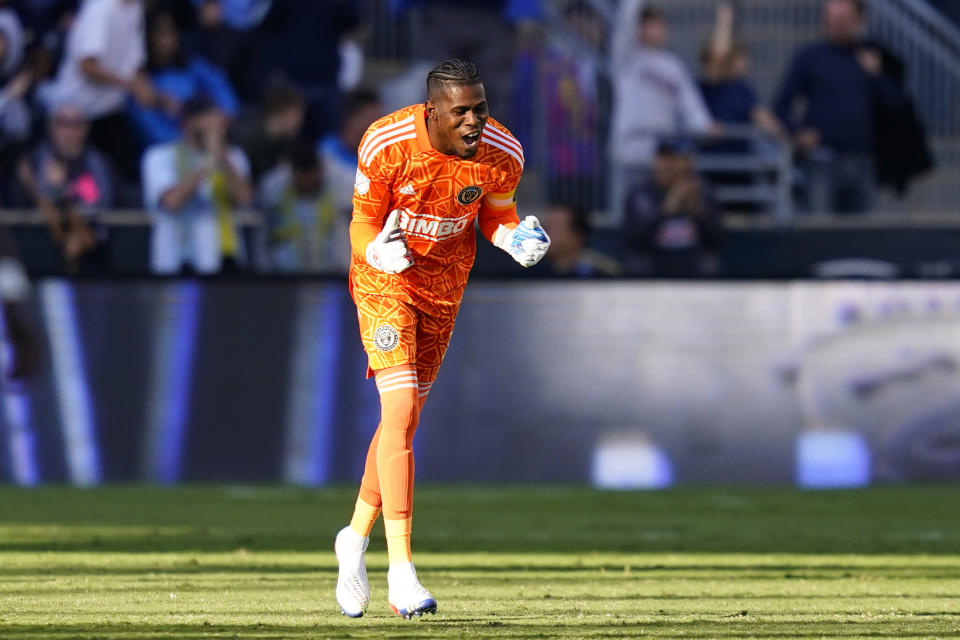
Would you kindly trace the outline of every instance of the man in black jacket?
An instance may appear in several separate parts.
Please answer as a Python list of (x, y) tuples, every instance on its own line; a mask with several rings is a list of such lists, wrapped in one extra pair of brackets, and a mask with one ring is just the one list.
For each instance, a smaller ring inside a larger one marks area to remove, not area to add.
[[(806, 45), (795, 54), (774, 105), (778, 117), (793, 133), (807, 181), (807, 203), (811, 212), (864, 213), (872, 208), (875, 189), (874, 166), (874, 112), (877, 105), (887, 109), (899, 109), (904, 100), (904, 93), (883, 71), (880, 53), (863, 42), (862, 33), (865, 20), (865, 7), (862, 0), (824, 0), (824, 40)], [(803, 112), (797, 118), (794, 110), (798, 99), (806, 103)]]

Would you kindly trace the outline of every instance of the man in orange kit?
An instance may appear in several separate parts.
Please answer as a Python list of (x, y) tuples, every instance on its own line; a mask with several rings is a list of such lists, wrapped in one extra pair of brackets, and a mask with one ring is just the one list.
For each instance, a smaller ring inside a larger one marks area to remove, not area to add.
[(514, 195), (523, 170), (523, 148), (507, 129), (490, 117), (484, 89), (474, 64), (449, 59), (427, 73), (427, 102), (399, 110), (373, 123), (360, 143), (351, 232), (350, 290), (357, 306), (362, 341), (369, 358), (368, 376), (375, 376), (381, 403), (381, 421), (372, 440), (352, 521), (337, 534), (335, 548), (340, 568), (336, 596), (344, 615), (362, 617), (371, 598), (364, 557), (373, 523), (383, 513), (389, 559), (388, 600), (395, 613), (405, 618), (436, 612), (437, 601), (419, 582), (411, 557), (410, 545), (414, 467), (412, 443), (419, 416), (446, 351), (475, 253), (474, 221), (488, 240), (528, 268), (544, 257), (551, 241), (534, 216), (518, 221)]

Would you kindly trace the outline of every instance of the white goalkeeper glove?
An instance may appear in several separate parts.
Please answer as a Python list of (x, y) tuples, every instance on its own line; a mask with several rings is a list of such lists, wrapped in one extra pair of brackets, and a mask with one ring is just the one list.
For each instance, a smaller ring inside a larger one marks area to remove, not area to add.
[(516, 228), (510, 229), (504, 226), (500, 225), (494, 236), (494, 245), (508, 253), (520, 264), (525, 267), (529, 267), (538, 263), (545, 255), (550, 245), (550, 239), (535, 216), (527, 216)]
[(406, 243), (406, 236), (404, 230), (400, 228), (400, 209), (394, 209), (388, 216), (383, 229), (366, 247), (365, 256), (368, 264), (377, 270), (392, 274), (401, 272), (413, 265), (413, 259)]

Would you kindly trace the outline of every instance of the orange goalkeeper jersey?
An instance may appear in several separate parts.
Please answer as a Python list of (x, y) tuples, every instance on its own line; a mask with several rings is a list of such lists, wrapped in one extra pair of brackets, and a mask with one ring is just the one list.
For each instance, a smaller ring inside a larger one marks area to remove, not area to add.
[[(354, 195), (354, 209), (350, 232), (352, 248), (350, 291), (401, 299), (428, 313), (448, 313), (459, 305), (477, 249), (473, 222), (478, 221), (482, 234), (491, 241), (500, 223), (512, 227), (518, 222), (514, 194), (521, 176), (524, 160), (522, 147), (507, 129), (490, 117), (486, 122), (476, 154), (470, 159), (444, 155), (433, 148), (428, 138), (424, 106), (420, 104), (401, 109), (373, 123), (361, 140)], [(386, 217), (394, 209), (400, 209), (400, 225), (405, 230), (414, 265), (399, 274), (386, 274), (368, 265), (365, 258), (366, 246), (382, 228)]]

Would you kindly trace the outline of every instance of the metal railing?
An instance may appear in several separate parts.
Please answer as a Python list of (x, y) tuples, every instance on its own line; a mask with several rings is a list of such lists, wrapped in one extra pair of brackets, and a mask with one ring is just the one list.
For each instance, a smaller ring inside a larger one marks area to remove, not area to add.
[[(960, 191), (960, 31), (923, 0), (869, 0), (869, 35), (885, 44), (905, 60), (908, 87), (927, 130), (937, 166), (933, 173), (918, 181), (904, 200), (882, 191), (876, 208), (880, 213), (933, 212), (955, 212)], [(561, 15), (567, 0), (544, 0), (545, 19), (540, 26), (540, 51), (549, 43), (566, 48), (579, 62), (593, 64), (600, 79), (596, 92), (586, 97), (596, 111), (595, 131), (585, 133), (549, 119), (551, 97), (542, 83), (543, 68), (537, 68), (537, 86), (519, 88), (531, 92), (528, 100), (519, 104), (530, 113), (518, 113), (505, 120), (528, 149), (528, 165), (522, 187), (526, 200), (544, 200), (549, 196), (551, 141), (562, 140), (574, 141), (597, 158), (586, 161), (592, 174), (605, 174), (610, 100), (601, 87), (615, 70), (608, 69), (606, 52), (592, 48), (569, 31)], [(734, 0), (737, 36), (746, 43), (753, 62), (748, 77), (764, 101), (772, 101), (796, 48), (821, 37), (823, 0)], [(430, 35), (417, 32), (417, 12), (397, 16), (390, 9), (390, 0), (362, 0), (374, 35), (367, 41), (371, 68), (396, 69), (409, 62), (414, 39)], [(717, 0), (661, 0), (655, 3), (664, 11), (671, 28), (670, 48), (682, 57), (696, 76), (700, 51), (712, 28)], [(619, 0), (587, 0), (608, 23), (614, 19)], [(771, 209), (781, 221), (788, 216), (781, 200)], [(756, 168), (757, 161), (741, 158), (745, 174)], [(593, 198), (595, 207), (606, 207), (603, 195)], [(495, 115), (509, 110), (503, 105), (494, 105)], [(790, 186), (778, 183), (781, 197)], [(489, 46), (512, 46), (498, 41)]]

